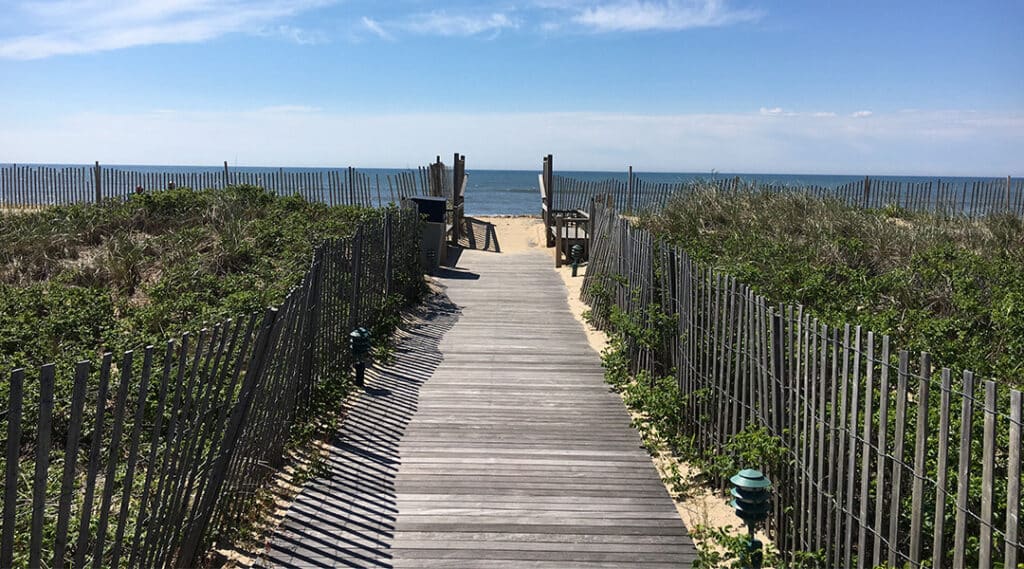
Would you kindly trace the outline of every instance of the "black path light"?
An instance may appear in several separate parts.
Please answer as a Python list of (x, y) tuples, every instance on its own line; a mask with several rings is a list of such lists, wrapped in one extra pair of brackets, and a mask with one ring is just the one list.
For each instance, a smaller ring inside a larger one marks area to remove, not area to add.
[(356, 377), (355, 377), (357, 385), (361, 386), (365, 386), (365, 370), (370, 354), (372, 347), (372, 342), (370, 332), (363, 327), (359, 327), (349, 333), (351, 351)]
[(582, 245), (578, 244), (574, 244), (570, 249), (570, 254), (572, 261), (572, 276), (576, 278), (578, 268), (583, 256), (583, 249)]
[(755, 528), (758, 523), (766, 520), (771, 509), (771, 481), (761, 471), (754, 469), (744, 469), (730, 479), (733, 486), (731, 493), (733, 497), (731, 504), (736, 511), (737, 516), (741, 518), (747, 526), (749, 535), (748, 552), (751, 569), (761, 569), (763, 561), (762, 543), (755, 538)]

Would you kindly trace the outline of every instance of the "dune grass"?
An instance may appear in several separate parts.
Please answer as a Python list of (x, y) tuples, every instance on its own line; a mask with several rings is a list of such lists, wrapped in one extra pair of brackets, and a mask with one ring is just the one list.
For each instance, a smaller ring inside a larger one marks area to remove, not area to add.
[(0, 314), (0, 371), (20, 366), (35, 367), (49, 362), (66, 363), (107, 350), (115, 351), (158, 342), (189, 329), (279, 303), (307, 268), (313, 245), (327, 236), (337, 237), (349, 234), (358, 220), (371, 214), (371, 210), (309, 203), (298, 197), (279, 197), (249, 185), (222, 190), (195, 190), (184, 188), (146, 193), (122, 202), (52, 207), (41, 211), (0, 215)]
[(643, 218), (642, 223), (689, 252), (696, 260), (735, 276), (774, 302), (803, 304), (811, 313), (832, 325), (849, 323), (892, 336), (897, 345), (911, 350), (932, 352), (935, 363), (957, 369), (966, 369), (1017, 386), (1024, 385), (1024, 220), (1007, 214), (971, 220), (910, 213), (895, 207), (869, 211), (796, 193), (723, 192), (701, 187), (693, 192), (675, 197), (660, 214)]

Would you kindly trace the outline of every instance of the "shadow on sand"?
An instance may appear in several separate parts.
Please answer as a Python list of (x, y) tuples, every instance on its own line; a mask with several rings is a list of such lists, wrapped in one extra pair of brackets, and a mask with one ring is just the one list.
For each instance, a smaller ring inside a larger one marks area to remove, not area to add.
[(265, 567), (366, 567), (389, 568), (393, 566), (390, 545), (394, 534), (397, 512), (395, 481), (401, 461), (399, 444), (418, 405), (420, 387), (432, 376), (442, 359), (438, 343), (459, 319), (459, 310), (445, 295), (433, 295), (418, 309), (414, 319), (398, 330), (394, 362), (367, 370), (367, 385), (362, 393), (350, 400), (343, 425), (330, 442), (330, 454), (324, 469), (317, 473), (317, 478), (306, 483), (275, 534), (258, 566)]
[(483, 221), (470, 217), (464, 218), (465, 226), (465, 232), (458, 244), (467, 249), (496, 252), (500, 253), (501, 251), (494, 224)]

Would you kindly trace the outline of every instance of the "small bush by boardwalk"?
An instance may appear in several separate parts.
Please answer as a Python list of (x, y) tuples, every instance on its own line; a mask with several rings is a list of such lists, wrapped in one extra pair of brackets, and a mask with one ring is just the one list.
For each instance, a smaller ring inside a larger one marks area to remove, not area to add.
[(513, 255), (465, 251), (460, 260), (461, 270), (450, 270), (440, 278), (448, 293), (423, 322), (409, 330), (394, 363), (371, 374), (366, 392), (354, 400), (347, 421), (334, 442), (327, 474), (305, 486), (271, 545), (265, 562), (271, 566), (452, 567), (687, 567), (695, 557), (693, 545), (618, 396), (605, 386), (600, 362), (568, 308), (561, 279), (549, 268), (551, 258), (538, 252)]

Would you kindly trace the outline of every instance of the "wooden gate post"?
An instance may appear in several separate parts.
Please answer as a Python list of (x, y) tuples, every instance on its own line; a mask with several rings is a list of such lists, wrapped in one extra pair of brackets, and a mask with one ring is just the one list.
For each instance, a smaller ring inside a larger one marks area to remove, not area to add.
[(99, 203), (102, 199), (101, 174), (101, 169), (100, 164), (96, 160), (94, 168), (94, 179), (95, 183), (94, 187), (95, 191), (95, 203)]
[(546, 242), (546, 247), (550, 247), (554, 246), (554, 237), (551, 232), (553, 197), (553, 154), (548, 154), (543, 160), (542, 180), (544, 188), (543, 205), (545, 206), (543, 212), (543, 220), (545, 228)]

